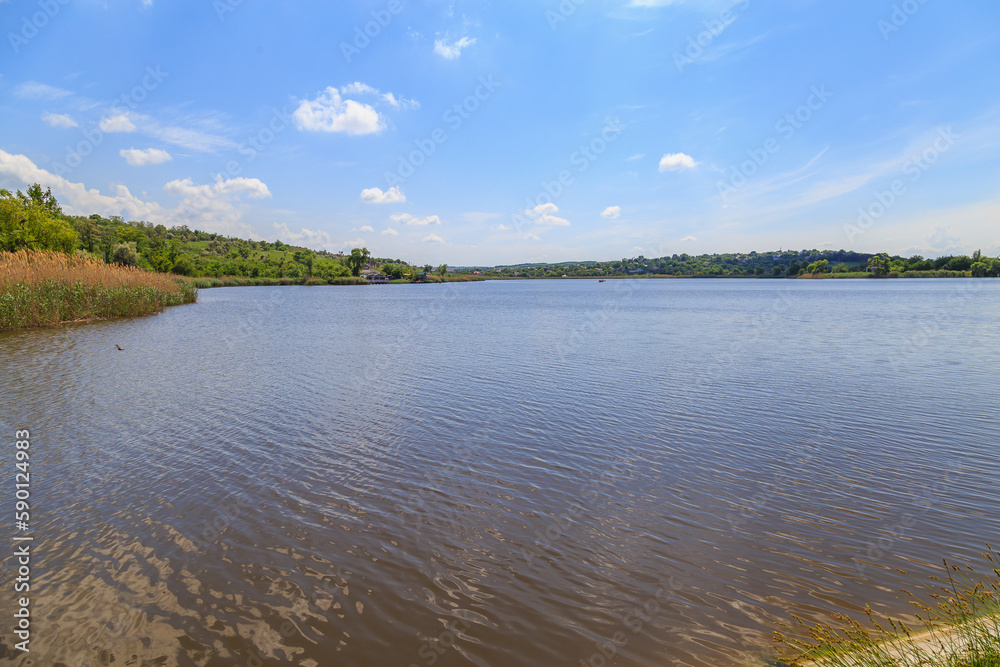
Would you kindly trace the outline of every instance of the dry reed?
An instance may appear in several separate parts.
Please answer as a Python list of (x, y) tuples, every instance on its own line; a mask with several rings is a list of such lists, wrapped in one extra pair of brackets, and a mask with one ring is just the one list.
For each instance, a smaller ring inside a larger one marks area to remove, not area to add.
[(15, 252), (0, 252), (0, 330), (56, 325), (65, 322), (154, 314), (168, 306), (194, 302), (198, 290), (193, 285), (163, 274), (151, 273), (137, 268), (106, 264), (98, 260), (49, 251), (21, 251)]

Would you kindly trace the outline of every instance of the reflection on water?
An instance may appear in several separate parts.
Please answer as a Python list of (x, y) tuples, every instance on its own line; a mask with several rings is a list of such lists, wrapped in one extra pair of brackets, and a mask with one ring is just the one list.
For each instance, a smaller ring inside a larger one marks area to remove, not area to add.
[[(884, 611), (905, 612), (898, 566), (924, 577), (943, 556), (972, 558), (1000, 525), (997, 458), (1000, 282), (976, 281), (704, 281), (542, 281), (378, 288), (236, 288), (204, 291), (198, 303), (151, 317), (0, 335), (3, 433), (31, 429), (33, 486), (32, 664), (37, 665), (602, 665), (757, 665), (770, 653), (774, 620), (860, 610), (867, 600)], [(10, 629), (0, 629), (5, 655), (26, 666)], [(15, 566), (7, 557), (3, 583), (11, 591)]]

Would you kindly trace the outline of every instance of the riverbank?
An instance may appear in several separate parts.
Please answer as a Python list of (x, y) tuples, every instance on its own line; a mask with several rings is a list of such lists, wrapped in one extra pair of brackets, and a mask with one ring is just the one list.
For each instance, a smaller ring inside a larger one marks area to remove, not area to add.
[[(790, 638), (779, 632), (775, 634), (775, 640), (793, 652), (786, 664), (798, 667), (1000, 667), (1000, 553), (990, 549), (983, 555), (992, 570), (988, 575), (980, 576), (970, 566), (958, 566), (945, 562), (946, 577), (932, 577), (935, 582), (924, 594), (934, 602), (927, 603), (905, 590), (916, 610), (913, 622), (890, 618), (879, 619), (866, 607), (868, 622), (864, 623), (841, 614), (833, 614), (840, 627), (825, 623), (810, 624), (794, 617), (809, 639)], [(913, 630), (907, 623), (920, 623), (924, 630)]]
[[(329, 281), (319, 278), (259, 278), (227, 277), (211, 278), (213, 277), (189, 278), (185, 280), (199, 289), (208, 289), (222, 287), (277, 286), (363, 286), (375, 284), (362, 277), (345, 276), (335, 278)], [(423, 280), (414, 282), (406, 279), (392, 280), (389, 284), (439, 284), (445, 282), (480, 282), (487, 279), (480, 276), (461, 276), (436, 277), (430, 276)]]
[(0, 331), (36, 327), (54, 326), (65, 323), (155, 314), (170, 306), (192, 303), (196, 300), (197, 289), (194, 285), (164, 274), (151, 273), (140, 269), (106, 264), (100, 261), (51, 251), (22, 251), (0, 253)]

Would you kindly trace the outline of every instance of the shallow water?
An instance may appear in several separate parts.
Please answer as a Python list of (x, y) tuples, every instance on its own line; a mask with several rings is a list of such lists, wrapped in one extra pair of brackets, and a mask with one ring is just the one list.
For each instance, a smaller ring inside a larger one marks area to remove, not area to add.
[[(0, 334), (1, 424), (11, 479), (15, 428), (32, 434), (32, 665), (601, 665), (754, 665), (773, 653), (771, 631), (792, 612), (820, 619), (834, 611), (906, 611), (900, 566), (922, 580), (947, 556), (971, 560), (1000, 527), (1000, 383), (1000, 281), (567, 280), (348, 288), (231, 288), (202, 291), (198, 302), (154, 317)], [(16, 563), (6, 558), (3, 586), (11, 592)], [(9, 621), (0, 625), (4, 652), (15, 642)]]

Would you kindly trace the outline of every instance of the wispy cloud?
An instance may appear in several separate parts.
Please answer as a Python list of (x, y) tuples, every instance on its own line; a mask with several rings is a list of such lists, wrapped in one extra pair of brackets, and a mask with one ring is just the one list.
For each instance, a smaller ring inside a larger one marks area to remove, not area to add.
[(144, 149), (121, 149), (120, 154), (130, 166), (141, 166), (161, 164), (173, 160), (172, 156), (166, 151), (154, 148)]
[(27, 81), (16, 86), (13, 91), (15, 97), (28, 100), (44, 100), (51, 101), (69, 96), (73, 93), (48, 85), (33, 81)]
[(462, 50), (476, 43), (476, 38), (463, 37), (449, 44), (447, 41), (448, 38), (446, 34), (445, 38), (435, 40), (434, 52), (446, 59), (457, 59), (461, 54)]
[(63, 128), (72, 128), (79, 127), (78, 123), (68, 114), (55, 114), (47, 112), (43, 112), (41, 118), (45, 123), (52, 127)]

